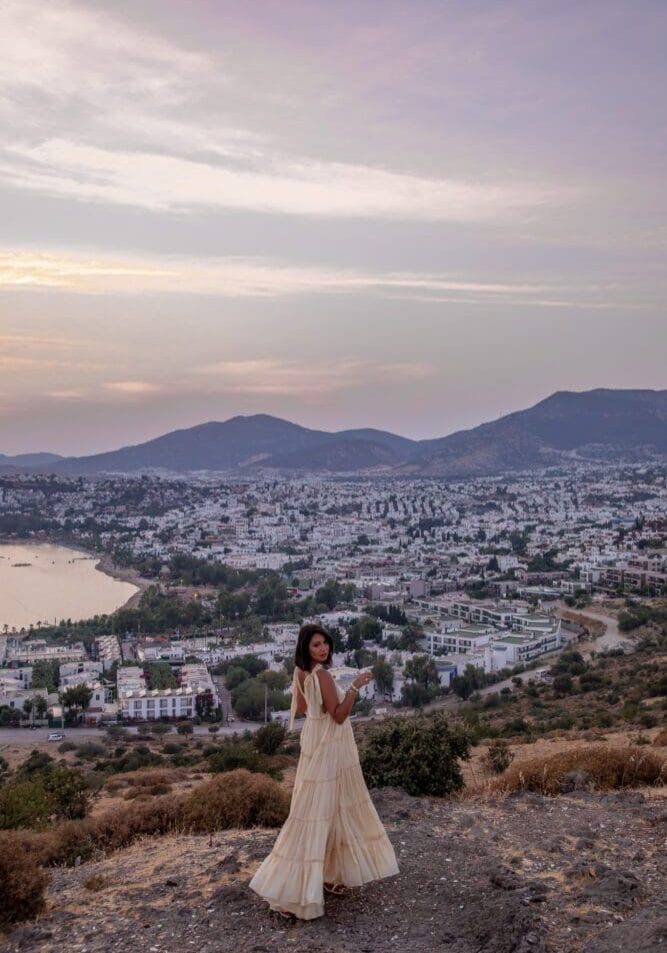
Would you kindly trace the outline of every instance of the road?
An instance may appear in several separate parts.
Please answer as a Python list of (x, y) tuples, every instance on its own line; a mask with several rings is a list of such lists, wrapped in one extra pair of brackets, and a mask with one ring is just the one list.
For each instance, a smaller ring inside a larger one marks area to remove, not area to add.
[[(0, 753), (3, 746), (20, 744), (27, 746), (46, 743), (49, 731), (61, 729), (54, 729), (38, 728), (34, 730), (27, 728), (0, 728)], [(84, 726), (73, 728), (64, 728), (63, 733), (67, 741), (82, 742), (88, 740), (103, 739), (106, 735), (105, 729)], [(230, 725), (223, 727), (217, 732), (217, 736), (230, 736), (237, 732), (254, 731), (261, 727), (261, 723), (253, 722), (237, 721)], [(123, 726), (130, 734), (143, 733), (150, 733), (147, 726)], [(208, 730), (208, 725), (193, 726), (195, 735), (213, 737)], [(171, 735), (160, 736), (175, 740), (179, 737), (174, 726)]]
[(617, 620), (607, 615), (591, 610), (587, 609), (577, 613), (584, 618), (589, 618), (590, 620), (603, 623), (606, 627), (605, 633), (601, 636), (589, 642), (583, 643), (583, 647), (587, 650), (589, 645), (598, 652), (604, 650), (608, 650), (622, 646), (632, 646), (632, 642), (619, 630)]

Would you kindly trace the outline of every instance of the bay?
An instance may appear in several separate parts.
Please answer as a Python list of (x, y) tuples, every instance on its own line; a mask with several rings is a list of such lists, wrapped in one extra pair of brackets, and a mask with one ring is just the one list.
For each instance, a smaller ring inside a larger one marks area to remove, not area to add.
[(39, 624), (51, 624), (62, 619), (78, 620), (102, 613), (109, 613), (123, 605), (138, 591), (136, 585), (115, 579), (95, 568), (100, 559), (60, 545), (43, 543), (13, 544), (0, 544), (0, 634), (6, 631)]

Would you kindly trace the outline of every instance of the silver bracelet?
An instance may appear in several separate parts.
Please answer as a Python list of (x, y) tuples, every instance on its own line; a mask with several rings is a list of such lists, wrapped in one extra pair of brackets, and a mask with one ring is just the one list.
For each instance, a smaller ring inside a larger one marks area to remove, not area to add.
[(348, 691), (352, 691), (356, 694), (358, 694), (359, 690), (353, 683), (348, 690)]

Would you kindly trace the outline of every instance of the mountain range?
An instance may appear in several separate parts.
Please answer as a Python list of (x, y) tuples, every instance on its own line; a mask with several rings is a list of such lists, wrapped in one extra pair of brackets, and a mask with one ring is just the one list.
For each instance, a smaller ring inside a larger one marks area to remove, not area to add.
[(514, 470), (528, 470), (585, 460), (637, 461), (667, 457), (667, 390), (598, 389), (585, 392), (559, 391), (527, 409), (503, 416), (496, 420), (437, 439), (413, 440), (380, 430), (356, 429), (333, 432), (310, 429), (267, 414), (234, 417), (224, 422), (210, 422), (169, 433), (141, 444), (91, 456), (63, 458), (53, 454), (24, 454), (19, 457), (0, 456), (0, 469), (85, 474), (163, 469), (173, 471), (211, 470), (250, 473), (268, 469), (289, 472), (371, 473), (402, 476), (459, 477), (489, 475)]

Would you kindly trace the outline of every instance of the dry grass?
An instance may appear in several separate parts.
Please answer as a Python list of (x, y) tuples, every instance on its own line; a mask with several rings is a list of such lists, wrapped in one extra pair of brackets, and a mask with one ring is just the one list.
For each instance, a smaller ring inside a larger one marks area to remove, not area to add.
[(512, 764), (502, 776), (490, 784), (490, 790), (506, 793), (523, 790), (550, 795), (558, 794), (568, 787), (568, 775), (579, 774), (579, 782), (598, 790), (611, 790), (629, 787), (664, 784), (667, 777), (667, 763), (655, 753), (644, 747), (614, 747), (602, 745), (592, 745), (573, 748), (544, 757), (538, 757)]
[(256, 826), (275, 827), (283, 823), (288, 814), (290, 798), (277, 782), (265, 775), (252, 773), (243, 768), (222, 774), (199, 786), (189, 795), (184, 804), (182, 815), (185, 828), (193, 832), (207, 832), (227, 828), (244, 828)]
[(87, 890), (94, 892), (98, 892), (112, 885), (111, 879), (100, 874), (95, 874), (87, 878), (82, 882), (82, 886)]
[(135, 771), (112, 775), (106, 782), (107, 789), (114, 788), (118, 785), (124, 785), (136, 787), (151, 787), (157, 784), (172, 784), (180, 782), (188, 776), (187, 770), (177, 768), (150, 768)]
[(661, 728), (654, 737), (652, 743), (654, 746), (663, 747), (667, 747), (667, 727), (665, 728)]
[(28, 849), (25, 837), (14, 832), (0, 832), (0, 929), (9, 926), (13, 923), (33, 917), (39, 913), (44, 905), (44, 891), (49, 882), (49, 874), (40, 867), (38, 859)]

